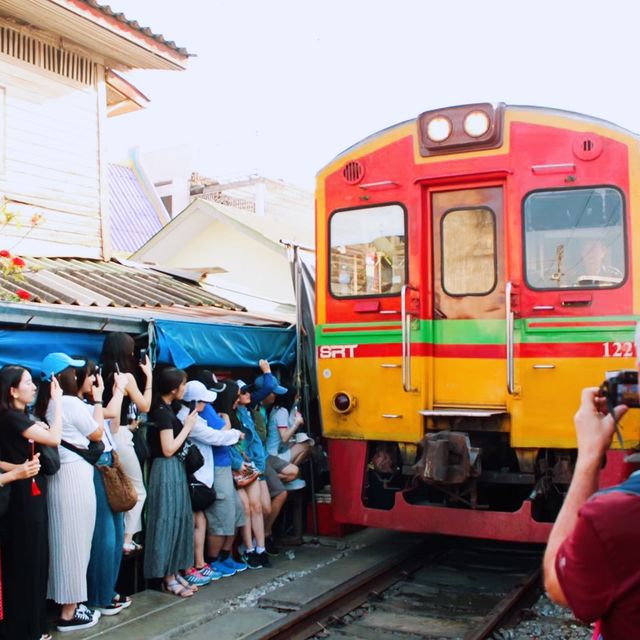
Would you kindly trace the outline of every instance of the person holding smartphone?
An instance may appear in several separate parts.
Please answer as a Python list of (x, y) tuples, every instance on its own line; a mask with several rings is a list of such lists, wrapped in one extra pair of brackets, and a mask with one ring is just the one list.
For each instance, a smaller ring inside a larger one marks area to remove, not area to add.
[[(146, 498), (146, 492), (141, 465), (134, 448), (133, 434), (139, 427), (141, 414), (147, 413), (151, 407), (152, 387), (152, 368), (145, 348), (141, 352), (140, 362), (136, 363), (135, 356), (135, 344), (133, 338), (125, 333), (111, 333), (106, 336), (101, 355), (103, 377), (105, 381), (105, 402), (110, 400), (108, 391), (110, 382), (116, 373), (123, 373), (127, 378), (122, 406), (119, 416), (105, 412), (105, 418), (111, 418), (110, 427), (122, 466), (135, 488), (138, 498), (136, 505), (129, 511), (124, 514), (124, 536), (122, 550), (125, 555), (141, 551), (143, 546), (134, 540), (134, 536), (142, 530), (142, 513)], [(143, 382), (141, 374), (145, 377)]]

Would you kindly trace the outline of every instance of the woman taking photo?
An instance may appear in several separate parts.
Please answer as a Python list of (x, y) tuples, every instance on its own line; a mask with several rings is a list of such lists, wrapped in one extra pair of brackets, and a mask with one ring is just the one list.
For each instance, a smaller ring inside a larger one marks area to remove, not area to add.
[[(13, 640), (27, 640), (50, 639), (47, 629), (46, 601), (49, 559), (47, 501), (47, 483), (41, 469), (38, 474), (30, 479), (17, 480), (12, 485), (9, 505), (4, 517), (5, 535), (2, 541), (4, 612), (3, 637)], [(36, 397), (36, 387), (28, 370), (18, 365), (7, 365), (0, 370), (0, 449), (4, 462), (19, 466), (35, 455), (40, 445), (56, 447), (60, 444), (62, 431), (61, 404), (62, 392), (56, 379), (51, 383), (52, 417), (49, 426), (30, 417), (27, 410)]]
[[(135, 344), (133, 338), (125, 333), (114, 332), (107, 335), (103, 344), (101, 357), (103, 377), (109, 387), (115, 374), (118, 370), (127, 377), (122, 406), (118, 415), (114, 415), (107, 409), (104, 416), (111, 420), (110, 427), (122, 466), (135, 488), (138, 498), (136, 505), (124, 514), (124, 529), (123, 552), (127, 554), (141, 549), (141, 545), (133, 541), (134, 535), (142, 530), (142, 513), (146, 494), (140, 462), (136, 455), (133, 442), (133, 433), (138, 427), (138, 418), (130, 418), (140, 413), (147, 413), (151, 407), (152, 389), (152, 371), (149, 359), (146, 355), (141, 363), (136, 362), (134, 354)], [(110, 390), (105, 391), (105, 401), (110, 401)]]
[[(75, 367), (85, 366), (85, 361), (73, 359), (63, 353), (52, 353), (44, 358), (42, 369), (53, 373), (62, 390), (62, 444), (59, 448), (61, 466), (58, 472), (49, 478), (47, 501), (49, 517), (49, 538), (50, 556), (48, 590), (48, 598), (62, 606), (57, 626), (59, 631), (89, 628), (97, 624), (100, 614), (82, 604), (87, 600), (87, 575), (96, 516), (96, 498), (93, 482), (93, 466), (65, 445), (86, 451), (91, 441), (99, 443), (103, 435), (103, 417), (102, 396), (104, 387), (100, 378), (94, 386), (95, 375), (88, 376), (83, 386), (79, 389)], [(45, 380), (40, 387), (35, 413), (51, 421), (56, 408), (51, 398), (51, 382)], [(80, 394), (90, 393), (95, 404), (91, 407), (83, 402)]]
[(176, 456), (186, 440), (198, 417), (197, 411), (189, 412), (182, 424), (175, 414), (185, 391), (187, 377), (184, 371), (171, 367), (160, 372), (157, 382), (158, 397), (154, 402), (150, 413), (147, 433), (152, 459), (149, 481), (148, 512), (144, 557), (144, 574), (147, 579), (162, 578), (162, 587), (164, 591), (183, 598), (192, 596), (197, 587), (192, 587), (179, 573), (191, 568), (194, 558), (193, 537), (194, 533), (193, 520), (185, 466)]

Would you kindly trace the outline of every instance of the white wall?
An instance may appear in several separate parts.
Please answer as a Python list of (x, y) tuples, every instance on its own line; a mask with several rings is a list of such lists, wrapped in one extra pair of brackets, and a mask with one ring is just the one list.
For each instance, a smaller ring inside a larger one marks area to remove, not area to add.
[[(0, 228), (0, 248), (6, 248), (22, 255), (101, 257), (99, 126), (98, 94), (96, 89), (0, 54), (0, 85), (4, 90), (4, 119), (2, 123), (3, 160), (0, 164), (0, 193), (6, 198), (7, 210), (20, 215), (22, 224), (18, 229), (11, 225)], [(29, 221), (36, 212), (44, 217), (38, 228), (30, 229)]]

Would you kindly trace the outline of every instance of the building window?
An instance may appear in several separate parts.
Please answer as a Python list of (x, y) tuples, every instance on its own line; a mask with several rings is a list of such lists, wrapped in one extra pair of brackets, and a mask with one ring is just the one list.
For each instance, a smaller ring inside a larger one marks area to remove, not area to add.
[(406, 218), (404, 208), (397, 204), (335, 212), (330, 218), (330, 292), (337, 297), (376, 296), (398, 294), (406, 281)]
[(495, 287), (497, 282), (496, 265), (496, 236), (494, 211), (485, 207), (450, 210), (444, 214), (441, 221), (442, 229), (442, 288), (445, 293), (452, 296), (483, 295), (490, 293)]
[(626, 278), (626, 261), (624, 223), (624, 205), (621, 193), (613, 187), (598, 187), (534, 192), (524, 199), (525, 258), (527, 283), (534, 289), (607, 288), (619, 286)]

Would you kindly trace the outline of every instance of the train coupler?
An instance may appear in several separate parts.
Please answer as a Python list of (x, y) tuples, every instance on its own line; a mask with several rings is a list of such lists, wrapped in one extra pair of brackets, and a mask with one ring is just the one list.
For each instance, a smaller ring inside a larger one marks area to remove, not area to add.
[(469, 437), (466, 433), (449, 431), (440, 432), (427, 434), (420, 443), (423, 450), (421, 458), (415, 467), (421, 481), (450, 484), (461, 484), (472, 478), (479, 477), (481, 470), (481, 449), (470, 445)]

